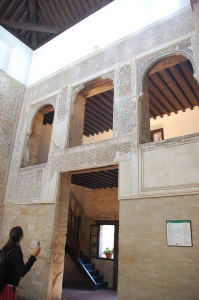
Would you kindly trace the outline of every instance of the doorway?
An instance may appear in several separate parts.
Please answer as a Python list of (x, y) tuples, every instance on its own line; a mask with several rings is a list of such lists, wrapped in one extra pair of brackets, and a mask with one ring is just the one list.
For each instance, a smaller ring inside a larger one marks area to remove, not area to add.
[[(89, 289), (97, 290), (102, 288), (117, 289), (118, 265), (118, 253), (119, 213), (118, 188), (118, 166), (108, 166), (110, 167), (73, 172), (71, 178), (70, 195), (68, 217), (68, 224), (66, 248), (64, 272), (63, 283), (65, 287), (76, 282), (77, 287), (82, 284)], [(107, 247), (110, 251), (114, 250), (111, 258), (107, 258), (104, 253)], [(107, 244), (108, 239), (111, 239), (111, 245)], [(92, 279), (88, 278), (92, 274)]]

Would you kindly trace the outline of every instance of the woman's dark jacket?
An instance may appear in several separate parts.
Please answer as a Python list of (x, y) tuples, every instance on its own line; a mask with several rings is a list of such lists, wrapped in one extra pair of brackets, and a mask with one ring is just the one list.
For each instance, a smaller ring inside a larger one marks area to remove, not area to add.
[(8, 284), (17, 287), (19, 283), (21, 277), (24, 277), (26, 274), (31, 268), (36, 260), (36, 258), (35, 257), (31, 255), (27, 262), (24, 264), (23, 258), (23, 254), (20, 246), (18, 245), (14, 245), (15, 248), (9, 256), (9, 262), (7, 270), (7, 275), (6, 284)]

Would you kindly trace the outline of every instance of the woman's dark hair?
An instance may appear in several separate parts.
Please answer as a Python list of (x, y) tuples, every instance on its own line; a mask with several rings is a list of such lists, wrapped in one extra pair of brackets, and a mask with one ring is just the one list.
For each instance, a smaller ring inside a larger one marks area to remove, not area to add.
[(23, 231), (21, 227), (19, 226), (15, 226), (17, 227), (13, 227), (10, 231), (9, 238), (7, 242), (2, 249), (5, 251), (7, 251), (11, 249), (15, 244), (19, 242), (20, 239), (23, 235)]

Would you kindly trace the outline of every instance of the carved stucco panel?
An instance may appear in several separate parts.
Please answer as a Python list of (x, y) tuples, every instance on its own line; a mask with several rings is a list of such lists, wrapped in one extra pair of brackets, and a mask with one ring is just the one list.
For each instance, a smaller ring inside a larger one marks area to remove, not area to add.
[(131, 151), (132, 147), (132, 142), (129, 138), (124, 140), (120, 142), (122, 143), (117, 143), (114, 141), (110, 143), (106, 143), (106, 141), (98, 143), (94, 145), (89, 145), (83, 149), (76, 147), (73, 149), (66, 150), (59, 154), (58, 152), (56, 156), (52, 157), (51, 170), (51, 176), (58, 171), (62, 172), (63, 171), (67, 171), (77, 169), (85, 168), (93, 166), (101, 166), (113, 163), (117, 152), (127, 153)]
[(38, 170), (22, 171), (17, 174), (11, 175), (8, 182), (8, 185), (6, 197), (6, 202), (8, 203), (10, 202), (15, 203), (13, 202), (20, 203), (18, 202), (27, 203), (29, 199), (41, 200), (42, 190), (42, 184), (43, 170)]
[(61, 119), (65, 118), (68, 112), (67, 98), (68, 94), (68, 88), (64, 88), (66, 89), (62, 89), (59, 94), (57, 99), (58, 103), (57, 111), (56, 115), (56, 119)]
[(1, 188), (0, 197), (0, 204), (4, 199), (5, 190), (9, 168), (10, 161), (15, 133), (17, 125), (18, 117), (25, 88), (25, 86), (8, 76), (4, 72), (0, 71), (0, 103), (1, 107), (0, 118), (0, 190)]
[(189, 38), (177, 44), (170, 46), (172, 47), (165, 48), (157, 52), (151, 54), (142, 58), (137, 61), (137, 78), (138, 90), (138, 94), (141, 95), (143, 91), (143, 84), (144, 78), (147, 73), (147, 72), (152, 65), (161, 60), (167, 57), (175, 55), (183, 55), (188, 58), (191, 62), (195, 73), (197, 69), (196, 66), (195, 61), (193, 57), (193, 53), (192, 49), (191, 38)]
[(133, 128), (137, 126), (136, 117), (136, 103), (132, 98), (128, 98), (115, 103), (114, 106), (114, 133), (117, 133), (117, 137), (118, 137), (133, 131)]
[(195, 60), (196, 64), (196, 70), (194, 70), (194, 76), (198, 81), (199, 83), (199, 39), (198, 41), (199, 37), (196, 35), (195, 34), (192, 38), (192, 44), (194, 55)]

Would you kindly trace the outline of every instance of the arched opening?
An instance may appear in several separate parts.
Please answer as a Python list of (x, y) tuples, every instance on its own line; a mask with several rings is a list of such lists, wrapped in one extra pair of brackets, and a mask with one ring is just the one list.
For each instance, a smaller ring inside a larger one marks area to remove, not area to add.
[(143, 94), (140, 100), (140, 143), (152, 142), (191, 134), (198, 133), (199, 129), (199, 87), (197, 82), (193, 76), (193, 70), (191, 62), (186, 57), (179, 55), (175, 55), (166, 58), (153, 65), (147, 73), (144, 79), (143, 90)]
[(113, 103), (114, 95), (113, 84), (110, 79), (105, 79), (99, 78), (89, 82), (85, 84), (85, 86), (77, 95), (73, 106), (73, 110), (71, 119), (69, 139), (69, 147), (72, 147), (96, 142), (104, 140), (111, 139), (113, 135)]
[(51, 138), (52, 131), (52, 127), (54, 116), (54, 109), (52, 105), (46, 105), (37, 112), (34, 118), (32, 125), (32, 130), (26, 145), (26, 147), (23, 159), (22, 164), (23, 167), (46, 163), (48, 159), (48, 156)]

